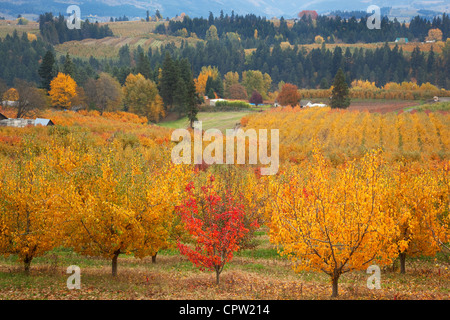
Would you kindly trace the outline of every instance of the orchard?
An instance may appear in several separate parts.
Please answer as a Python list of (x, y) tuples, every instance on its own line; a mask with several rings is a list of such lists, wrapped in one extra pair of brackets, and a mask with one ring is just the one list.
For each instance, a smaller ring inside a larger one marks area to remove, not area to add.
[[(121, 270), (121, 262), (144, 261), (149, 257), (155, 265), (175, 258), (190, 272), (173, 271), (178, 279), (194, 279), (205, 271), (212, 282), (208, 285), (224, 292), (234, 283), (236, 263), (249, 264), (256, 255), (277, 250), (276, 258), (259, 260), (258, 268), (271, 268), (271, 264), (281, 264), (299, 275), (325, 276), (327, 296), (340, 297), (340, 280), (348, 274), (359, 274), (373, 264), (385, 269), (400, 261), (400, 269), (392, 278), (408, 274), (411, 258), (433, 259), (437, 254), (448, 259), (450, 187), (448, 149), (449, 115), (444, 113), (384, 115), (326, 109), (306, 110), (286, 107), (252, 115), (243, 121), (245, 128), (280, 128), (280, 170), (275, 176), (260, 175), (261, 165), (195, 165), (173, 164), (169, 155), (175, 143), (169, 140), (171, 130), (146, 124), (143, 118), (125, 113), (71, 112), (48, 112), (57, 125), (52, 127), (0, 128), (0, 248), (2, 271), (8, 266), (22, 266), (14, 273), (24, 273), (31, 279), (55, 252), (68, 252), (87, 261), (106, 261), (110, 272), (103, 272), (102, 277), (112, 277), (111, 286), (128, 272)], [(273, 290), (303, 294), (303, 282), (294, 281), (273, 287), (268, 285), (257, 287), (257, 281), (244, 296), (257, 297)], [(268, 235), (267, 249), (257, 251), (261, 234)], [(145, 286), (162, 285), (151, 276), (146, 275)], [(443, 267), (438, 274), (448, 286), (448, 271)]]

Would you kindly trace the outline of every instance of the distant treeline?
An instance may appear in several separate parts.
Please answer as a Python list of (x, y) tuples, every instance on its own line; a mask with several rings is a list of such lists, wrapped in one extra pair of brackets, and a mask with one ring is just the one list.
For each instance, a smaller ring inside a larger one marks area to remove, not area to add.
[(110, 22), (118, 22), (129, 21), (129, 18), (125, 15), (122, 17), (117, 18), (110, 17)]
[(104, 71), (110, 73), (117, 78), (122, 85), (129, 73), (140, 73), (158, 83), (159, 70), (162, 66), (167, 52), (176, 59), (187, 59), (192, 69), (194, 76), (198, 76), (204, 66), (215, 66), (222, 76), (231, 71), (240, 73), (250, 70), (258, 70), (269, 75), (272, 80), (272, 89), (277, 89), (278, 84), (283, 81), (294, 84), (301, 88), (329, 88), (338, 69), (342, 68), (349, 84), (354, 80), (367, 80), (375, 83), (379, 88), (389, 82), (396, 82), (413, 81), (420, 85), (429, 82), (441, 88), (450, 89), (450, 47), (448, 43), (442, 53), (437, 55), (434, 51), (424, 52), (417, 47), (410, 53), (404, 53), (400, 45), (392, 48), (388, 44), (375, 49), (361, 48), (353, 49), (337, 47), (333, 49), (328, 48), (324, 45), (320, 48), (307, 51), (302, 45), (284, 49), (278, 44), (271, 46), (261, 43), (257, 49), (251, 54), (246, 55), (244, 48), (239, 42), (227, 39), (222, 41), (199, 42), (196, 46), (188, 45), (184, 41), (180, 48), (171, 43), (159, 48), (151, 48), (147, 51), (138, 46), (134, 51), (127, 44), (119, 50), (119, 59), (99, 60), (91, 57), (88, 62), (73, 60), (79, 67), (79, 72), (83, 72), (83, 79), (94, 70)]
[[(270, 75), (274, 90), (281, 81), (294, 84), (301, 88), (329, 88), (337, 71), (340, 67), (344, 70), (348, 82), (359, 79), (374, 82), (379, 87), (391, 82), (416, 81), (419, 85), (428, 82), (445, 89), (450, 89), (450, 46), (447, 42), (442, 54), (437, 54), (433, 51), (426, 53), (417, 48), (410, 54), (405, 54), (400, 46), (391, 47), (387, 45), (374, 49), (363, 48), (351, 49), (338, 47), (331, 49), (325, 46), (307, 51), (303, 46), (294, 46), (282, 49), (279, 43), (272, 46), (262, 43), (250, 54), (246, 54), (244, 47), (239, 41), (227, 39), (220, 41), (197, 42), (196, 46), (188, 45), (184, 40), (180, 48), (171, 43), (159, 48), (151, 48), (147, 51), (139, 47), (133, 51), (126, 45), (120, 49), (118, 59), (99, 59), (92, 57), (87, 60), (72, 58), (76, 68), (73, 77), (79, 85), (83, 86), (89, 78), (94, 78), (101, 72), (107, 72), (115, 76), (123, 86), (128, 73), (140, 73), (156, 82), (166, 53), (177, 59), (187, 59), (192, 69), (194, 76), (198, 76), (203, 66), (215, 66), (222, 76), (231, 71), (240, 73), (250, 70), (257, 70)], [(41, 82), (38, 73), (39, 64), (46, 52), (52, 47), (39, 37), (31, 42), (25, 33), (20, 37), (16, 32), (12, 35), (7, 35), (0, 43), (0, 76), (8, 85), (12, 85), (15, 77), (37, 83)], [(62, 56), (56, 61), (55, 72), (62, 70), (66, 58)]]
[(430, 29), (438, 28), (442, 31), (444, 40), (450, 36), (450, 17), (444, 13), (442, 17), (438, 16), (431, 20), (417, 16), (413, 18), (409, 26), (396, 20), (391, 21), (384, 16), (381, 22), (381, 29), (367, 29), (367, 15), (360, 15), (359, 19), (353, 17), (346, 19), (340, 17), (320, 16), (315, 20), (305, 15), (291, 25), (282, 17), (277, 25), (267, 19), (250, 14), (243, 16), (232, 14), (231, 16), (222, 14), (216, 18), (211, 12), (208, 19), (184, 17), (183, 21), (170, 21), (166, 29), (163, 24), (158, 26), (157, 32), (172, 35), (178, 35), (180, 31), (185, 29), (189, 35), (205, 39), (209, 28), (214, 25), (220, 38), (226, 38), (228, 33), (237, 33), (242, 41), (246, 43), (245, 47), (250, 48), (263, 41), (267, 44), (273, 44), (277, 42), (288, 41), (292, 44), (309, 44), (314, 42), (316, 36), (320, 35), (329, 43), (333, 43), (339, 40), (346, 43), (354, 43), (358, 42), (367, 43), (392, 41), (400, 37), (424, 41)]
[(78, 40), (82, 40), (88, 38), (99, 39), (110, 36), (113, 36), (113, 33), (107, 25), (100, 26), (98, 23), (91, 23), (87, 20), (81, 22), (81, 29), (68, 29), (64, 16), (60, 14), (58, 17), (54, 17), (52, 13), (46, 13), (39, 16), (39, 28), (42, 38), (46, 41), (52, 44), (59, 44), (67, 41)]
[[(440, 55), (433, 52), (422, 52), (418, 47), (411, 53), (404, 53), (401, 46), (391, 47), (387, 45), (374, 49), (370, 48), (342, 49), (341, 47), (331, 48), (324, 44), (321, 47), (307, 51), (302, 45), (284, 46), (278, 40), (274, 43), (258, 40), (265, 35), (270, 35), (272, 23), (256, 16), (222, 16), (218, 18), (211, 16), (207, 23), (220, 21), (224, 24), (217, 23), (218, 40), (202, 41), (195, 45), (188, 45), (188, 41), (182, 41), (181, 46), (170, 43), (160, 48), (151, 48), (147, 51), (138, 46), (134, 51), (127, 44), (121, 48), (117, 59), (99, 59), (92, 57), (88, 60), (72, 59), (76, 68), (72, 76), (79, 85), (83, 86), (89, 78), (94, 78), (101, 72), (111, 73), (123, 85), (127, 76), (131, 73), (140, 73), (158, 83), (159, 72), (167, 52), (176, 60), (187, 59), (196, 78), (204, 66), (215, 66), (222, 76), (231, 71), (240, 73), (250, 70), (258, 70), (271, 76), (273, 89), (277, 89), (279, 82), (289, 82), (301, 88), (329, 88), (338, 69), (342, 68), (349, 83), (355, 80), (368, 80), (380, 87), (389, 82), (415, 81), (419, 84), (429, 82), (441, 88), (450, 89), (450, 43), (447, 42)], [(55, 19), (50, 13), (40, 17), (42, 36), (31, 42), (27, 35), (19, 36), (16, 32), (0, 41), (0, 76), (9, 86), (13, 85), (14, 77), (37, 83), (41, 82), (38, 73), (39, 64), (46, 52), (51, 48), (44, 35), (52, 29), (61, 31), (55, 33), (58, 42), (69, 40), (76, 35), (90, 37), (108, 35), (98, 24), (83, 23), (81, 30), (68, 30), (62, 15)], [(447, 34), (448, 16), (444, 14), (444, 19), (428, 22), (418, 18), (413, 20), (408, 30), (414, 30), (421, 23), (432, 26), (440, 26)], [(253, 37), (250, 33), (240, 35), (240, 39), (230, 29), (239, 33), (240, 27), (247, 24), (242, 30), (252, 29), (247, 25), (258, 26), (257, 33), (253, 30)], [(56, 71), (61, 70), (66, 57), (60, 56), (55, 65)], [(255, 49), (250, 53), (245, 51), (251, 41)], [(234, 26), (225, 22), (232, 19), (236, 22)], [(425, 33), (427, 28), (423, 27), (418, 32)], [(88, 32), (91, 28), (96, 31), (93, 35)], [(185, 19), (183, 23), (190, 21), (194, 20)], [(245, 35), (248, 39), (242, 40)]]
[[(48, 50), (53, 51), (52, 45), (43, 41), (40, 36), (35, 39), (30, 41), (26, 33), (23, 33), (20, 37), (17, 31), (14, 31), (12, 35), (6, 35), (5, 39), (0, 39), (0, 79), (4, 81), (7, 86), (12, 87), (16, 78), (39, 84), (42, 81), (38, 72), (40, 63)], [(74, 57), (73, 62), (76, 66), (76, 71), (73, 76), (79, 85), (83, 85), (88, 79), (97, 77), (97, 73), (102, 69), (101, 62), (92, 57), (87, 61)], [(56, 62), (54, 72), (63, 71), (63, 66), (65, 62), (65, 56), (61, 56)]]
[[(275, 86), (281, 81), (292, 83), (302, 88), (329, 88), (338, 69), (343, 68), (348, 82), (359, 79), (374, 81), (378, 87), (390, 82), (416, 81), (419, 85), (426, 82), (448, 89), (450, 88), (450, 50), (438, 55), (433, 51), (426, 53), (417, 48), (410, 55), (405, 54), (399, 45), (392, 48), (388, 45), (375, 49), (358, 48), (353, 50), (337, 47), (333, 50), (324, 47), (307, 51), (302, 45), (284, 49), (277, 43), (272, 47), (263, 43), (251, 54), (246, 56), (243, 47), (237, 43), (227, 39), (223, 41), (215, 41), (204, 43), (199, 42), (195, 47), (183, 45), (179, 49), (171, 43), (160, 49), (150, 48), (146, 55), (150, 66), (157, 70), (162, 63), (165, 53), (169, 52), (173, 57), (187, 58), (193, 69), (193, 73), (198, 75), (203, 66), (216, 66), (222, 75), (230, 71), (241, 73), (247, 70), (259, 70), (270, 75)], [(119, 62), (115, 66), (116, 74), (120, 79), (120, 74), (126, 75), (127, 69), (128, 62), (133, 56), (128, 47), (123, 47), (120, 54)], [(157, 71), (153, 74), (157, 78)]]

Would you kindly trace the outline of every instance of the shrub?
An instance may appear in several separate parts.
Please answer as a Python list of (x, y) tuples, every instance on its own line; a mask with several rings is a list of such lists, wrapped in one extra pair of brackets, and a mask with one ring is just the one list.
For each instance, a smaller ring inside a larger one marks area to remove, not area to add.
[(250, 106), (247, 102), (241, 101), (217, 101), (215, 105), (217, 107), (221, 107), (219, 108), (226, 107), (231, 107), (234, 109), (246, 109), (250, 108)]

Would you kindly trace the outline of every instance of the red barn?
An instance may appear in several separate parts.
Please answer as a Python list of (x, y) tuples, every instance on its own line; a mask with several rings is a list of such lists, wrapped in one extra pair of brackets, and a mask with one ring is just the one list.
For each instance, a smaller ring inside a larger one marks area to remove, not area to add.
[(314, 20), (317, 19), (318, 15), (318, 13), (314, 10), (302, 10), (298, 15), (298, 16), (300, 19), (304, 16), (309, 17)]

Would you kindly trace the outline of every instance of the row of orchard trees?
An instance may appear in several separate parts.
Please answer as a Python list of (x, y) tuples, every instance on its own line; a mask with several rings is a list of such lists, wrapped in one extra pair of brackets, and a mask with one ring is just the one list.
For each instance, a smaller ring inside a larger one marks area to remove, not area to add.
[(198, 267), (215, 271), (217, 282), (225, 264), (233, 258), (233, 253), (243, 247), (252, 247), (252, 234), (259, 226), (268, 225), (271, 241), (278, 245), (280, 254), (292, 259), (294, 268), (324, 272), (330, 276), (333, 296), (337, 296), (339, 276), (347, 272), (366, 269), (371, 264), (382, 266), (400, 257), (401, 271), (405, 272), (406, 256), (433, 255), (441, 249), (448, 253), (449, 228), (450, 162), (444, 161), (415, 163), (409, 162), (387, 162), (381, 151), (369, 152), (359, 158), (334, 166), (316, 146), (309, 159), (298, 164), (285, 164), (276, 176), (261, 176), (258, 171), (243, 167), (173, 165), (165, 148), (130, 147), (116, 139), (102, 145), (90, 145), (87, 138), (68, 133), (46, 147), (27, 147), (13, 159), (2, 158), (0, 177), (0, 255), (18, 255), (28, 273), (33, 259), (58, 246), (70, 247), (80, 254), (111, 259), (113, 276), (117, 274), (119, 254), (132, 254), (138, 258), (155, 255), (160, 250), (174, 245)]
[[(155, 260), (158, 251), (177, 245), (194, 241), (200, 242), (197, 223), (206, 219), (206, 215), (194, 221), (182, 213), (186, 201), (191, 205), (193, 196), (203, 205), (214, 194), (217, 200), (217, 208), (209, 212), (212, 234), (208, 233), (207, 239), (216, 241), (212, 244), (214, 255), (203, 254), (203, 265), (221, 272), (225, 263), (232, 258), (232, 254), (236, 249), (253, 245), (251, 235), (263, 221), (260, 213), (262, 208), (263, 186), (258, 186), (256, 176), (252, 170), (216, 170), (218, 178), (204, 199), (206, 187), (211, 179), (204, 166), (174, 165), (170, 158), (170, 151), (166, 143), (158, 143), (158, 137), (147, 144), (133, 143), (133, 134), (117, 133), (102, 144), (88, 133), (81, 133), (60, 127), (49, 128), (50, 138), (38, 133), (39, 138), (54, 142), (46, 144), (38, 141), (35, 134), (23, 137), (23, 145), (17, 147), (16, 152), (0, 159), (2, 169), (0, 175), (0, 256), (16, 255), (23, 264), (25, 272), (29, 273), (33, 259), (57, 247), (68, 247), (83, 255), (102, 257), (111, 261), (113, 275), (117, 275), (118, 257), (122, 254), (131, 254), (138, 258), (150, 256)], [(217, 228), (221, 229), (231, 242), (227, 242), (216, 234)], [(242, 226), (242, 233), (230, 235), (237, 224)], [(250, 191), (245, 194), (240, 193), (241, 187)], [(229, 211), (223, 212), (225, 202)]]
[(0, 253), (4, 255), (15, 254), (24, 262), (25, 272), (29, 272), (30, 264), (34, 258), (58, 246), (70, 246), (78, 253), (111, 259), (113, 275), (117, 274), (117, 259), (120, 254), (129, 253), (139, 257), (154, 255), (162, 248), (168, 246), (177, 230), (177, 223), (173, 213), (174, 206), (181, 197), (180, 193), (189, 176), (188, 168), (180, 166), (176, 167), (167, 161), (157, 162), (150, 159), (146, 153), (115, 143), (107, 147), (93, 147), (72, 139), (66, 139), (67, 146), (54, 144), (43, 150), (27, 150), (15, 160), (3, 160), (0, 181)]
[(423, 112), (412, 113), (406, 112), (397, 114), (393, 113), (374, 113), (325, 108), (298, 108), (283, 107), (285, 108), (274, 108), (267, 112), (255, 114), (242, 119), (241, 124), (246, 127), (258, 129), (268, 128), (270, 129), (279, 128), (280, 134), (280, 162), (288, 161), (299, 162), (307, 158), (312, 151), (311, 139), (316, 139), (321, 145), (323, 153), (336, 164), (360, 156), (367, 150), (381, 147), (385, 152), (384, 156), (389, 161), (396, 161), (403, 158), (415, 161), (421, 161), (426, 162), (433, 159), (448, 159), (448, 151), (450, 147), (450, 140), (449, 123), (450, 115), (438, 112), (427, 113)]
[[(440, 89), (433, 85), (427, 82), (420, 85), (413, 82), (404, 82), (400, 83), (390, 82), (381, 87), (376, 87), (375, 82), (371, 82), (367, 80), (353, 80), (349, 89), (349, 96), (354, 99), (394, 99), (411, 100), (430, 99), (436, 96), (440, 97), (445, 96), (450, 96), (450, 92), (448, 90)], [(329, 89), (300, 89), (299, 92), (302, 97), (313, 98), (328, 98), (331, 96), (333, 87)]]

